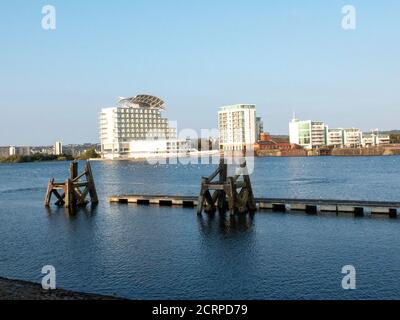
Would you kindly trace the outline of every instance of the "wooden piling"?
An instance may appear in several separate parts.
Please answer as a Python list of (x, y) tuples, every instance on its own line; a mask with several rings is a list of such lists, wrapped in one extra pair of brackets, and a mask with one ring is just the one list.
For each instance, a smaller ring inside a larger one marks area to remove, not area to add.
[(222, 155), (219, 165), (215, 172), (208, 177), (203, 177), (201, 183), (200, 194), (198, 198), (198, 214), (200, 214), (204, 211), (210, 213), (214, 213), (217, 209), (221, 212), (225, 212), (228, 208), (231, 214), (253, 212), (257, 210), (250, 179), (247, 169), (247, 165), (245, 159), (241, 162), (240, 168), (241, 172), (233, 177), (228, 177), (228, 168)]
[[(89, 161), (87, 161), (84, 172), (79, 175), (78, 172), (78, 163), (73, 161), (70, 165), (70, 177), (63, 183), (56, 183), (53, 178), (49, 181), (45, 200), (45, 206), (49, 208), (51, 201), (52, 194), (57, 198), (55, 205), (60, 206), (65, 206), (67, 208), (73, 208), (77, 206), (83, 207), (90, 203), (86, 199), (89, 194), (92, 205), (98, 205), (98, 197), (91, 168)], [(87, 181), (82, 181), (80, 180), (85, 177)]]

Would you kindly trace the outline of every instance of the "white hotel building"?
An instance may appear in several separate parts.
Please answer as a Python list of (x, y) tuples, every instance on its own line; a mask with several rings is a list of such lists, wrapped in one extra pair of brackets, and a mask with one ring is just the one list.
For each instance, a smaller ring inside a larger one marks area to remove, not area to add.
[(261, 127), (260, 119), (257, 119), (256, 114), (256, 105), (241, 104), (236, 105), (221, 107), (218, 114), (219, 118), (219, 128), (220, 150), (227, 151), (243, 151), (246, 147), (246, 150), (252, 150), (258, 139), (257, 134), (260, 129), (256, 126)]
[(102, 109), (100, 116), (100, 130), (101, 152), (103, 158), (108, 159), (118, 159), (141, 158), (174, 154), (188, 151), (188, 146), (186, 140), (178, 140), (176, 128), (170, 126), (167, 118), (161, 117), (161, 112), (165, 110), (165, 102), (156, 97), (147, 95), (139, 95), (135, 97), (120, 99), (117, 107)]

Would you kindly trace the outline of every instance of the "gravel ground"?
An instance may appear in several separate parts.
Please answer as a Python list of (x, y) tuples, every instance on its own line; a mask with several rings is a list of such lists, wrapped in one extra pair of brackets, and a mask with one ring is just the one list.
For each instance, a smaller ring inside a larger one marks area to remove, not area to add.
[(23, 281), (0, 278), (0, 300), (121, 300), (116, 297), (110, 297), (91, 294), (86, 294), (73, 292), (60, 289), (50, 291), (46, 291), (42, 289), (41, 285)]

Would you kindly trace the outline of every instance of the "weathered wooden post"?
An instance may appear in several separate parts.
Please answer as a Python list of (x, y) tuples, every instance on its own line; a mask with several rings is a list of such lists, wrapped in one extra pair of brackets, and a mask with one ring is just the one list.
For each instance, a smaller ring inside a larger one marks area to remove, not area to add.
[(70, 179), (73, 180), (77, 178), (78, 176), (78, 163), (74, 161), (72, 163), (71, 161), (70, 168)]
[(73, 189), (73, 185), (71, 179), (68, 179), (65, 184), (66, 184), (65, 195), (65, 207), (67, 208), (71, 208), (75, 206), (75, 199)]
[[(257, 210), (250, 179), (247, 168), (247, 165), (245, 159), (240, 166), (241, 173), (233, 177), (228, 177), (227, 172), (227, 165), (223, 156), (222, 155), (220, 163), (216, 171), (209, 177), (202, 178), (201, 188), (198, 203), (198, 214), (200, 214), (204, 211), (209, 212), (215, 212), (216, 208), (223, 212), (228, 208), (231, 214), (253, 212)], [(214, 181), (218, 176), (218, 181)], [(212, 195), (210, 191), (215, 191)], [(242, 177), (242, 181), (238, 180)]]
[(86, 171), (87, 186), (91, 200), (91, 202), (93, 205), (97, 205), (99, 203), (96, 189), (92, 172), (91, 166), (89, 161), (87, 161), (86, 164), (86, 168), (85, 173)]
[(50, 206), (51, 196), (53, 189), (54, 179), (50, 179), (48, 183), (47, 191), (45, 199), (45, 206), (48, 207)]
[[(45, 200), (45, 206), (49, 208), (52, 195), (54, 194), (58, 200), (54, 203), (58, 206), (63, 206), (64, 204), (66, 208), (72, 208), (78, 206), (86, 206), (89, 202), (85, 199), (89, 193), (92, 205), (98, 205), (98, 198), (91, 167), (89, 162), (86, 163), (85, 171), (79, 175), (78, 172), (78, 163), (73, 161), (70, 165), (70, 178), (63, 183), (56, 183), (53, 178), (49, 181)], [(79, 181), (85, 176), (86, 181)], [(61, 194), (58, 192), (60, 191), (64, 192)]]

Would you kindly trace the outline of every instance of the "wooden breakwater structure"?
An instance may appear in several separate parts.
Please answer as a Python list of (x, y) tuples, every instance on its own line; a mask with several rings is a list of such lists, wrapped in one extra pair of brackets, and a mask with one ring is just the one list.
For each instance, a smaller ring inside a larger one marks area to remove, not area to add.
[(198, 199), (197, 209), (198, 214), (202, 214), (203, 210), (209, 213), (213, 213), (218, 209), (220, 212), (229, 210), (232, 214), (241, 213), (253, 212), (257, 210), (249, 174), (248, 172), (246, 159), (243, 157), (236, 175), (231, 177), (228, 176), (228, 166), (223, 158), (222, 158), (218, 167), (210, 176), (202, 178), (199, 198)]
[[(256, 207), (256, 211), (290, 212), (291, 211), (303, 212), (311, 214), (317, 214), (321, 212), (344, 213), (354, 214), (355, 216), (374, 215), (387, 215), (393, 218), (397, 217), (400, 211), (400, 202), (366, 201), (338, 200), (306, 199), (265, 198), (255, 198)], [(109, 198), (110, 203), (119, 204), (128, 204), (166, 206), (173, 207), (173, 206), (189, 208), (195, 208), (199, 206), (199, 198), (192, 196), (179, 196), (157, 195), (117, 195)]]
[(49, 180), (45, 200), (45, 206), (50, 207), (51, 203), (51, 199), (53, 195), (57, 198), (55, 205), (60, 207), (64, 206), (67, 208), (84, 207), (90, 202), (86, 199), (89, 194), (92, 205), (96, 206), (99, 202), (91, 167), (90, 162), (87, 160), (84, 171), (80, 174), (78, 172), (78, 163), (73, 161), (70, 165), (70, 177), (64, 182), (55, 182), (54, 178)]

